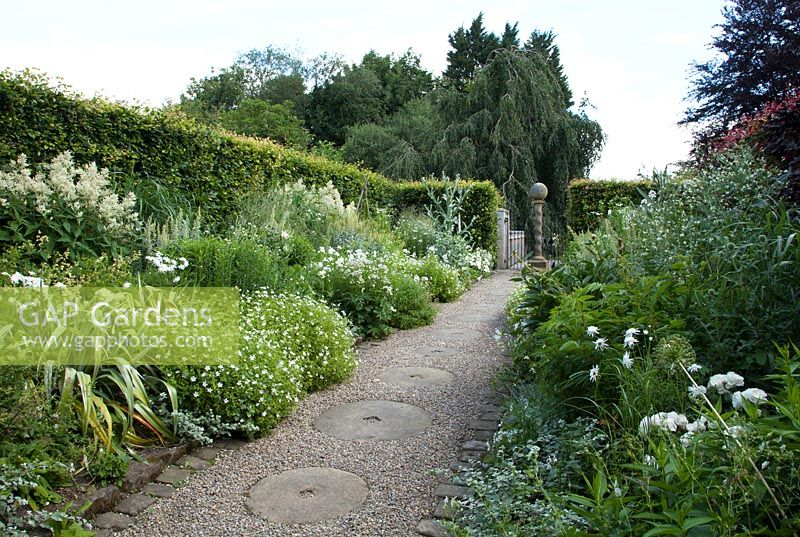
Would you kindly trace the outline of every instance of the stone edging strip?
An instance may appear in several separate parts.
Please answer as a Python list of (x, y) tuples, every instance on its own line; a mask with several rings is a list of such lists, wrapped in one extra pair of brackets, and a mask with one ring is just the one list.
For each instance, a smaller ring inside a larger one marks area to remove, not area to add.
[(437, 486), (435, 493), (438, 501), (431, 518), (421, 520), (415, 529), (417, 533), (426, 537), (448, 537), (451, 535), (440, 525), (439, 520), (452, 520), (457, 516), (457, 512), (448, 501), (454, 498), (462, 499), (470, 497), (474, 494), (473, 490), (463, 485), (462, 476), (464, 470), (473, 466), (476, 461), (482, 461), (488, 452), (490, 442), (498, 428), (503, 415), (502, 406), (505, 396), (499, 392), (495, 392), (480, 409), (478, 419), (468, 422), (469, 439), (462, 443), (459, 452), (458, 460), (452, 462), (449, 468), (453, 475), (450, 483), (443, 483)]
[(127, 474), (120, 485), (110, 485), (97, 490), (83, 498), (79, 503), (92, 502), (84, 515), (91, 520), (93, 528), (97, 530), (96, 537), (107, 537), (134, 524), (134, 518), (161, 498), (169, 497), (197, 471), (203, 470), (212, 465), (222, 450), (235, 450), (244, 445), (244, 441), (228, 439), (218, 439), (210, 446), (197, 448), (191, 443), (168, 448), (158, 455), (148, 458), (147, 462), (131, 461)]

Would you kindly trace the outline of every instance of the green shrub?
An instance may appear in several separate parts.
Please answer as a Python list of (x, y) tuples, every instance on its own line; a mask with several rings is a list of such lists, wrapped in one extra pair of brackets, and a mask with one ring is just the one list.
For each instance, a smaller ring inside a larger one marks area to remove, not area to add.
[(355, 370), (356, 360), (353, 348), (354, 339), (345, 318), (323, 303), (313, 298), (284, 295), (268, 295), (262, 292), (260, 296), (260, 311), (262, 316), (270, 320), (269, 324), (262, 333), (267, 339), (278, 344), (287, 358), (299, 361), (302, 386), (304, 392), (316, 391), (346, 379)]
[[(250, 240), (227, 240), (210, 236), (202, 239), (185, 239), (165, 248), (166, 255), (158, 252), (148, 257), (141, 277), (144, 284), (159, 286), (185, 285), (204, 287), (237, 287), (242, 290), (251, 290), (264, 287), (277, 291), (303, 288), (300, 278), (301, 266), (289, 266), (288, 262), (294, 260), (291, 254), (305, 258), (308, 252), (293, 252), (290, 245), (285, 252), (274, 250), (267, 245)], [(306, 247), (301, 240), (295, 240), (298, 249)], [(172, 264), (164, 262), (168, 259)], [(168, 270), (174, 265), (174, 270)]]
[(11, 246), (0, 254), (0, 286), (13, 286), (13, 275), (27, 275), (45, 285), (86, 286), (90, 287), (119, 286), (131, 281), (131, 267), (134, 262), (131, 257), (119, 257), (112, 259), (104, 254), (97, 257), (87, 256), (75, 258), (68, 251), (52, 255), (48, 261), (40, 261), (39, 250), (33, 243), (24, 243), (19, 246)]
[(463, 294), (465, 288), (460, 278), (459, 272), (451, 267), (442, 263), (434, 256), (429, 254), (422, 259), (415, 272), (426, 285), (433, 300), (440, 302), (451, 302)]
[(332, 248), (327, 248), (322, 259), (310, 267), (314, 281), (315, 290), (330, 304), (346, 314), (357, 334), (370, 338), (380, 338), (390, 334), (393, 315), (392, 295), (393, 289), (390, 271), (380, 253), (357, 250), (349, 252), (341, 252)]
[(655, 185), (649, 181), (603, 181), (583, 179), (570, 181), (567, 192), (566, 224), (576, 233), (580, 233), (594, 229), (600, 220), (605, 217), (608, 211), (618, 205), (631, 203), (638, 204), (647, 193), (654, 189)]
[(677, 313), (693, 333), (691, 341), (700, 355), (709, 355), (709, 364), (720, 369), (737, 369), (756, 377), (769, 373), (775, 343), (786, 344), (790, 335), (800, 333), (800, 316), (796, 315), (800, 294), (800, 245), (797, 240), (800, 227), (795, 213), (780, 202), (778, 196), (783, 184), (766, 167), (763, 160), (746, 149), (722, 154), (714, 166), (665, 185), (655, 200), (648, 200), (637, 209), (615, 212), (609, 221), (607, 235), (622, 246), (620, 253), (631, 273), (662, 274), (683, 284), (688, 291), (681, 298), (683, 304)]
[(410, 212), (406, 212), (400, 218), (395, 228), (395, 232), (403, 241), (406, 248), (414, 255), (419, 258), (425, 257), (429, 253), (429, 249), (436, 244), (441, 234), (436, 228), (434, 223), (429, 217), (420, 215)]
[[(470, 229), (470, 243), (473, 247), (485, 250), (491, 254), (492, 259), (496, 258), (498, 230), (497, 223), (497, 210), (500, 205), (500, 195), (497, 189), (491, 181), (459, 181), (460, 185), (469, 185), (469, 190), (466, 195), (462, 207), (463, 211), (462, 216), (463, 221), (472, 223)], [(398, 214), (408, 210), (415, 210), (423, 214), (430, 203), (430, 191), (436, 196), (443, 196), (449, 183), (442, 181), (426, 181), (420, 182), (397, 183), (392, 186), (394, 190), (391, 201), (392, 206)]]
[(391, 275), (392, 289), (391, 303), (393, 310), (390, 324), (394, 327), (402, 329), (408, 329), (431, 324), (436, 314), (436, 310), (430, 302), (429, 294), (424, 284), (420, 281), (415, 281), (411, 275), (400, 273)]
[(396, 233), (404, 242), (409, 252), (420, 259), (432, 254), (445, 265), (456, 269), (464, 286), (490, 273), (493, 264), (493, 260), (488, 252), (480, 248), (472, 248), (464, 237), (437, 229), (431, 218), (406, 213), (399, 221), (396, 227)]

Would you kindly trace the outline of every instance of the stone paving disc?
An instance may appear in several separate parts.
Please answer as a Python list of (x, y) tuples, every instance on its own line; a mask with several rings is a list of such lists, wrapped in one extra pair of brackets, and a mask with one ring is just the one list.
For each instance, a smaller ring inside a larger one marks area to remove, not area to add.
[(271, 522), (289, 524), (313, 523), (342, 516), (358, 508), (366, 499), (368, 488), (365, 482), (355, 474), (332, 468), (308, 467), (289, 470), (276, 475), (269, 476), (261, 480), (252, 487), (246, 503), (251, 512)]
[(388, 384), (403, 386), (417, 387), (438, 386), (449, 384), (455, 376), (451, 373), (441, 369), (422, 367), (395, 367), (384, 370), (379, 376), (382, 381)]
[(416, 406), (392, 401), (375, 400), (373, 401), (361, 401), (339, 405), (331, 408), (321, 414), (315, 421), (315, 427), (320, 431), (331, 436), (347, 440), (396, 440), (413, 436), (420, 433), (432, 424), (429, 413), (423, 409)]
[(429, 357), (447, 357), (456, 355), (459, 352), (455, 349), (443, 347), (419, 347), (414, 351), (418, 354)]
[(500, 320), (500, 316), (487, 314), (473, 313), (475, 314), (465, 314), (458, 317), (452, 320), (452, 322), (466, 322), (473, 323), (496, 322)]
[(477, 339), (483, 335), (481, 332), (473, 329), (465, 328), (444, 328), (431, 333), (433, 337), (441, 338), (446, 341), (464, 341)]

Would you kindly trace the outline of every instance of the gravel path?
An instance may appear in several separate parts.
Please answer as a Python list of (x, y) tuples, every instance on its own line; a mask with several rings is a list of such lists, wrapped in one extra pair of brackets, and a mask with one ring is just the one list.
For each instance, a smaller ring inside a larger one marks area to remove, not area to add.
[[(490, 278), (476, 283), (459, 301), (438, 306), (439, 313), (433, 326), (395, 333), (384, 341), (364, 343), (358, 347), (359, 366), (351, 380), (310, 396), (301, 402), (295, 414), (280, 424), (269, 436), (247, 444), (237, 451), (223, 451), (213, 466), (196, 474), (170, 498), (162, 499), (137, 518), (135, 525), (117, 536), (301, 536), (411, 536), (419, 520), (430, 517), (436, 502), (434, 487), (447, 479), (435, 472), (445, 470), (457, 457), (458, 448), (466, 436), (466, 423), (479, 415), (478, 407), (491, 395), (491, 381), (503, 362), (502, 352), (492, 336), (502, 321), (505, 301), (515, 284), (510, 280), (516, 272), (499, 270)], [(295, 526), (271, 523), (248, 512), (245, 503), (250, 488), (263, 477), (302, 467), (328, 467), (351, 472), (362, 478), (369, 487), (366, 500), (358, 509), (336, 519)], [(404, 440), (348, 441), (328, 436), (314, 429), (313, 420), (332, 406), (363, 400), (390, 400), (419, 406), (431, 413), (432, 425), (421, 434)], [(385, 368), (410, 366), (430, 367), (448, 370), (456, 376), (450, 385), (419, 388), (388, 385), (376, 378)], [(425, 351), (432, 346), (457, 350), (453, 356), (431, 355)], [(453, 329), (469, 329), (466, 337), (447, 333)], [(481, 332), (472, 338), (471, 330)]]

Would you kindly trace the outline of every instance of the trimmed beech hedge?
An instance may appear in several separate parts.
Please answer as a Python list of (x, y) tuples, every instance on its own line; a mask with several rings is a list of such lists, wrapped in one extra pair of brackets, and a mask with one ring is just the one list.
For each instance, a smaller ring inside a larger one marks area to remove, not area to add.
[(651, 181), (620, 181), (577, 179), (571, 181), (567, 189), (567, 203), (566, 216), (567, 224), (574, 232), (578, 233), (593, 229), (602, 217), (606, 215), (608, 209), (617, 203), (624, 203), (628, 201), (638, 204), (647, 193), (655, 187)]
[[(31, 163), (47, 162), (63, 151), (70, 151), (77, 163), (97, 162), (98, 166), (131, 176), (149, 178), (170, 189), (190, 194), (210, 222), (225, 222), (232, 216), (236, 199), (249, 190), (272, 187), (300, 179), (310, 184), (323, 185), (331, 181), (340, 192), (345, 203), (356, 202), (364, 186), (368, 182), (369, 203), (398, 210), (408, 207), (421, 207), (427, 200), (424, 187), (418, 183), (395, 183), (383, 176), (356, 166), (333, 161), (281, 146), (266, 140), (241, 137), (202, 125), (178, 112), (111, 103), (101, 99), (83, 99), (62, 86), (53, 87), (45, 77), (27, 72), (19, 74), (7, 70), (0, 72), (0, 163), (14, 160), (23, 152)], [(476, 182), (467, 200), (467, 220), (477, 215), (474, 233), (474, 244), (496, 253), (496, 211), (499, 195), (491, 182)]]

